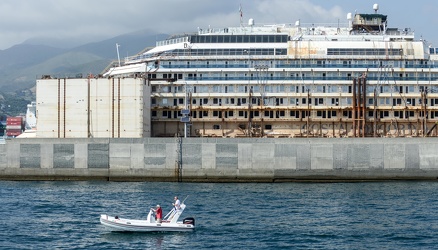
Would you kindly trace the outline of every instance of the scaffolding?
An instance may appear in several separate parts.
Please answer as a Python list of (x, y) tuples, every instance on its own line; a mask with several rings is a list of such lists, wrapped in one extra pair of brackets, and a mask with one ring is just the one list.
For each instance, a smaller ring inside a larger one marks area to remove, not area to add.
[(363, 74), (359, 77), (353, 79), (353, 90), (352, 88), (353, 94), (352, 105), (353, 105), (352, 109), (353, 127), (353, 137), (365, 137), (366, 131), (365, 129), (366, 125), (366, 97), (367, 93), (366, 82), (366, 74)]

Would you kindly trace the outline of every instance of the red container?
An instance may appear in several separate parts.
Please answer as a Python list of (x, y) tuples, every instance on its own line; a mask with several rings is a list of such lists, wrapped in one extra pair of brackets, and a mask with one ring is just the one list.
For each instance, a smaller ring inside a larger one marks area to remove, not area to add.
[(14, 122), (22, 122), (22, 117), (7, 117), (6, 121), (9, 122), (9, 121)]
[(21, 134), (23, 132), (20, 130), (6, 130), (6, 135), (9, 136), (17, 136)]
[(20, 126), (23, 124), (19, 122), (14, 122), (12, 123), (8, 123), (5, 125), (10, 126)]
[(22, 117), (7, 117), (6, 124), (7, 125), (12, 125), (16, 126), (17, 125), (21, 125), (23, 124), (23, 120)]

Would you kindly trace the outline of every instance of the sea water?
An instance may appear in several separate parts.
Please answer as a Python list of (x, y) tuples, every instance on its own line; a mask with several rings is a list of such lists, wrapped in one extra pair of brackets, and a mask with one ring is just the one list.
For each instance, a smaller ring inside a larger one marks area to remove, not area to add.
[[(0, 186), (0, 249), (236, 249), (387, 249), (435, 249), (438, 245), (438, 182), (393, 182), (345, 183), (198, 183), (118, 182), (25, 182), (1, 181)], [(158, 204), (162, 206), (164, 214), (169, 211), (175, 194), (188, 205), (181, 218), (194, 217), (197, 227), (194, 232), (152, 233), (116, 233), (107, 231), (99, 222), (100, 213), (129, 218), (145, 219), (150, 208)]]

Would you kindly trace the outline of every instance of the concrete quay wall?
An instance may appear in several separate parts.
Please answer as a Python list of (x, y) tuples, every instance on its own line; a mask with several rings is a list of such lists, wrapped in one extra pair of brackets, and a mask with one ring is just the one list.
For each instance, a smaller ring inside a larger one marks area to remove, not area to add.
[(102, 180), (125, 181), (177, 181), (179, 176), (181, 181), (215, 182), (276, 182), (299, 181), (364, 181), (405, 179), (406, 180), (438, 180), (438, 140), (433, 138), (269, 138), (142, 138), (140, 139), (18, 139), (6, 140), (6, 144), (0, 144), (0, 179), (7, 180)]

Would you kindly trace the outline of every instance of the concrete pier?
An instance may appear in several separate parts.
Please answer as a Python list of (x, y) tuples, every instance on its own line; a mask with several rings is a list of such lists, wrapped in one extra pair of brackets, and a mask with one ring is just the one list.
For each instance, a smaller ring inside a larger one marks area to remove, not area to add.
[(142, 138), (140, 139), (11, 139), (0, 145), (0, 179), (7, 180), (99, 180), (122, 181), (168, 181), (219, 182), (278, 182), (301, 181), (365, 181), (388, 180), (438, 180), (438, 140), (433, 138), (260, 138)]

